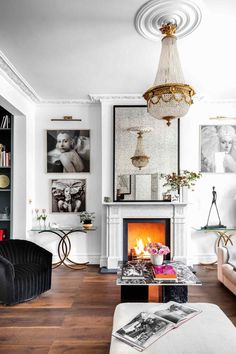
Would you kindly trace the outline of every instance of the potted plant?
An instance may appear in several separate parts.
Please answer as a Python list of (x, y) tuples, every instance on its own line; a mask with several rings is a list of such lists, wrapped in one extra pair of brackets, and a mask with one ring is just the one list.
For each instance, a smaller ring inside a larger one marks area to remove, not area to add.
[(83, 224), (83, 226), (85, 229), (89, 229), (92, 228), (93, 225), (92, 220), (96, 219), (95, 218), (95, 212), (90, 212), (84, 211), (80, 213), (80, 220)]
[(178, 193), (179, 188), (182, 195), (182, 200), (183, 198), (184, 190), (190, 189), (192, 190), (195, 185), (196, 181), (201, 177), (201, 173), (194, 172), (186, 170), (185, 170), (180, 174), (173, 173), (169, 174), (161, 174), (161, 178), (165, 178), (165, 184), (164, 182), (163, 187), (169, 187), (169, 189), (167, 193), (172, 191), (173, 192)]

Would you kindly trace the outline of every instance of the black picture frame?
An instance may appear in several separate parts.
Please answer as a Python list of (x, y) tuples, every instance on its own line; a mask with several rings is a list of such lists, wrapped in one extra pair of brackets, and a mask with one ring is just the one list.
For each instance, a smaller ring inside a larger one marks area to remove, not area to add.
[[(79, 173), (90, 172), (90, 130), (86, 129), (79, 130), (75, 129), (59, 129), (55, 130), (46, 130), (47, 152), (47, 173)], [(61, 149), (62, 140), (64, 144), (67, 144), (65, 149)], [(58, 141), (58, 136), (60, 138)], [(67, 142), (65, 142), (67, 138)]]
[[(164, 180), (161, 182), (159, 177), (161, 173), (165, 174), (174, 172), (179, 173), (179, 165), (180, 155), (179, 157), (180, 123), (178, 118), (172, 121), (169, 128), (164, 120), (158, 120), (152, 117), (148, 114), (146, 105), (114, 105), (113, 108), (113, 202), (169, 202), (158, 195), (158, 191), (152, 191), (145, 194), (151, 193), (151, 198), (140, 195), (141, 193), (134, 192), (134, 186), (138, 186), (134, 179), (140, 180), (145, 174), (144, 182), (149, 176), (149, 182), (152, 186), (152, 180), (164, 184)], [(166, 167), (162, 162), (163, 170), (156, 170), (156, 173), (150, 172), (153, 167), (151, 164), (145, 168), (140, 172), (132, 165), (131, 158), (135, 150), (136, 136), (126, 130), (132, 126), (139, 126), (141, 125), (151, 127), (153, 130), (150, 136), (151, 146), (147, 149), (148, 138), (145, 142), (145, 147), (150, 155), (153, 153), (152, 159), (156, 159), (154, 155), (159, 148), (162, 154), (165, 148), (168, 148), (167, 153), (162, 156), (157, 152), (157, 156), (163, 160), (166, 160)], [(117, 194), (117, 175), (130, 175), (130, 192)], [(159, 135), (159, 144), (157, 141), (157, 147), (153, 149), (153, 143)], [(170, 157), (170, 151), (174, 155)], [(170, 163), (174, 160), (174, 164)], [(120, 167), (121, 163), (124, 166)], [(122, 136), (124, 134), (124, 140)]]
[(86, 179), (82, 178), (83, 179), (67, 179), (60, 178), (56, 179), (51, 179), (51, 212), (54, 213), (78, 213), (86, 210)]

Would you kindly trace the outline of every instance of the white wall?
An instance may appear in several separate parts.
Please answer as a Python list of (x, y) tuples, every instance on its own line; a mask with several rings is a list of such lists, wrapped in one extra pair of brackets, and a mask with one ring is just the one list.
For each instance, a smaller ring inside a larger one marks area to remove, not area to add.
[[(78, 105), (74, 104), (42, 104), (37, 105), (35, 119), (35, 148), (34, 152), (35, 158), (34, 178), (35, 190), (35, 196), (32, 203), (32, 209), (38, 208), (40, 209), (45, 208), (49, 214), (48, 221), (57, 223), (60, 225), (73, 226), (77, 227), (80, 221), (78, 213), (51, 213), (51, 193), (50, 191), (52, 179), (85, 178), (87, 186), (86, 199), (86, 210), (95, 212), (96, 218), (94, 223), (98, 230), (86, 233), (78, 233), (71, 235), (72, 247), (71, 258), (76, 261), (89, 261), (92, 263), (100, 263), (101, 233), (101, 159), (100, 105), (94, 104), (82, 104)], [(90, 129), (91, 150), (90, 161), (90, 173), (47, 173), (46, 169), (47, 165), (46, 134), (46, 130), (56, 130), (59, 129), (76, 129)], [(34, 240), (56, 254), (56, 247), (57, 243), (55, 237), (51, 234), (41, 234), (39, 235), (30, 233), (30, 239)], [(66, 115), (69, 115), (83, 120), (80, 122), (52, 122), (50, 118), (61, 118)]]
[[(224, 173), (220, 174), (210, 173), (203, 173), (201, 178), (197, 183), (194, 192), (189, 192), (188, 220), (189, 226), (189, 235), (190, 241), (189, 245), (193, 263), (215, 260), (214, 246), (217, 237), (214, 232), (197, 231), (193, 228), (199, 228), (206, 225), (208, 214), (212, 199), (212, 186), (215, 186), (218, 196), (217, 203), (222, 223), (227, 226), (236, 226), (236, 203), (233, 199), (236, 194), (236, 181), (234, 173)], [(187, 169), (191, 171), (199, 171), (200, 167), (200, 141), (199, 137), (200, 125), (209, 124), (236, 124), (236, 120), (230, 119), (218, 121), (209, 119), (210, 117), (223, 116), (236, 117), (236, 104), (228, 102), (224, 103), (216, 102), (196, 102), (191, 107), (188, 115), (180, 120), (180, 170)], [(102, 149), (103, 153), (102, 168), (102, 197), (107, 196), (112, 198), (112, 185), (113, 175), (112, 168), (113, 164), (112, 145), (112, 126), (113, 118), (112, 105), (128, 105), (143, 104), (143, 100), (139, 100), (132, 101), (128, 100), (116, 101), (111, 99), (102, 101)], [(219, 224), (213, 209), (212, 217), (209, 222), (212, 224)], [(105, 244), (102, 244), (102, 258), (105, 259), (106, 251)], [(105, 215), (103, 215), (103, 232), (105, 232)], [(236, 241), (236, 236), (232, 236)]]

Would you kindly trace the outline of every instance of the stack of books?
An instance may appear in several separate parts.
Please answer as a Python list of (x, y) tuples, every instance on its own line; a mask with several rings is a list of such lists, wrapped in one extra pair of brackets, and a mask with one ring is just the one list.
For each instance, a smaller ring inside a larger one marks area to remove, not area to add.
[(154, 280), (161, 281), (159, 280), (170, 281), (177, 281), (177, 275), (175, 270), (173, 266), (169, 264), (165, 264), (163, 265), (155, 266), (154, 264), (152, 267)]

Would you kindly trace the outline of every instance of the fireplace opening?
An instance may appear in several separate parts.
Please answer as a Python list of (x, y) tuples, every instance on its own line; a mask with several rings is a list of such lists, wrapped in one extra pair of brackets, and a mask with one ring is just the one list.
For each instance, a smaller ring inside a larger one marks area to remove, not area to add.
[[(145, 245), (151, 242), (159, 242), (166, 245), (170, 248), (170, 219), (148, 218), (137, 219), (134, 218), (130, 219), (123, 219), (123, 261), (141, 259), (150, 259), (150, 255), (144, 249)], [(170, 254), (166, 255), (166, 259), (170, 259)]]

